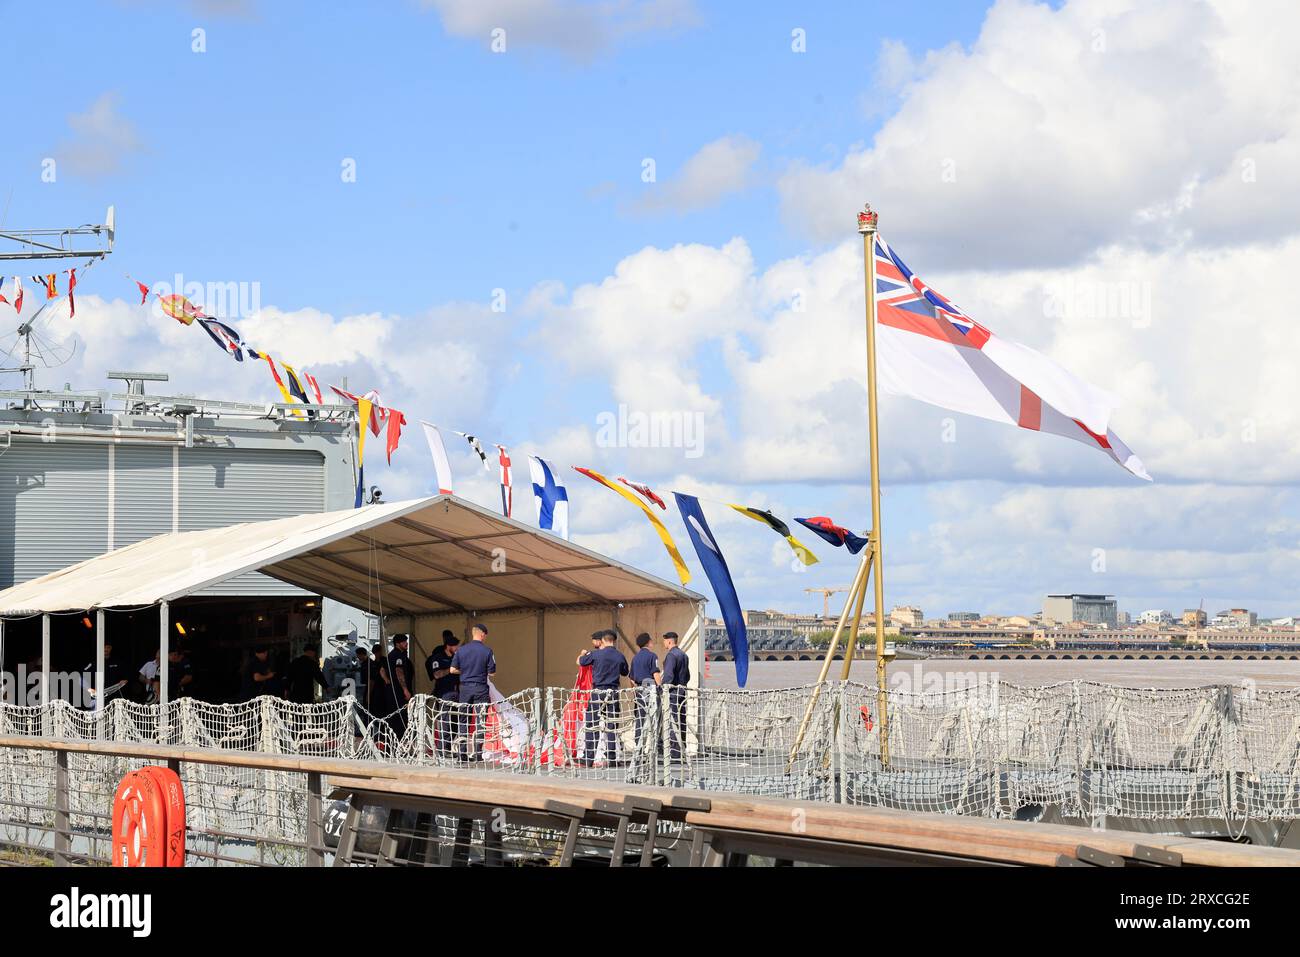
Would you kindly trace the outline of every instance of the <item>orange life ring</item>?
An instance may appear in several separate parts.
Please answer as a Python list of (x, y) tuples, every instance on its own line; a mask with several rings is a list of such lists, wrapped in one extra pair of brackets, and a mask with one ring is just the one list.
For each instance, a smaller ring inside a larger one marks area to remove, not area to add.
[(141, 770), (152, 777), (162, 793), (162, 797), (165, 808), (165, 862), (163, 866), (170, 867), (183, 867), (185, 862), (187, 824), (185, 803), (182, 783), (177, 772), (169, 768), (158, 766), (148, 766)]
[(183, 791), (178, 775), (170, 769), (152, 766), (126, 774), (116, 790), (112, 814), (112, 864), (118, 867), (154, 867), (183, 866), (186, 830)]
[(165, 810), (160, 789), (152, 778), (134, 770), (123, 777), (115, 794), (112, 818), (112, 864), (117, 867), (163, 867), (163, 836), (165, 829)]

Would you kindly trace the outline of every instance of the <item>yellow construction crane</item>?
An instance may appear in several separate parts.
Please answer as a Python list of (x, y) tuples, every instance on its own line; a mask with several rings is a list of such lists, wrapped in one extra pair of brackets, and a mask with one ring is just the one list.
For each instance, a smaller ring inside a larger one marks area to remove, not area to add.
[(824, 602), (822, 619), (828, 618), (829, 612), (829, 599), (831, 595), (849, 591), (848, 585), (843, 587), (827, 588), (805, 588), (805, 593), (822, 593)]

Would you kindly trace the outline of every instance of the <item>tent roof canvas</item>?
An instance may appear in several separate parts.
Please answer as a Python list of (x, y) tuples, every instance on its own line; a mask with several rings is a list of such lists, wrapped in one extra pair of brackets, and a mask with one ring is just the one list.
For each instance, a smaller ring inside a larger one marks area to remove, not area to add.
[(104, 554), (0, 592), (0, 615), (10, 616), (145, 606), (171, 601), (253, 570), (321, 595), (379, 614), (419, 614), (642, 603), (703, 602), (704, 596), (458, 498), (440, 496), (205, 530), (161, 535)]

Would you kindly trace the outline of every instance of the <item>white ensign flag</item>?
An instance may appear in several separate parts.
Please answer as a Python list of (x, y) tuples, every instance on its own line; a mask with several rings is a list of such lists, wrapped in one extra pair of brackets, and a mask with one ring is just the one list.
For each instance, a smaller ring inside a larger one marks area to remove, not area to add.
[(1112, 395), (1082, 380), (1037, 351), (995, 335), (916, 277), (881, 237), (875, 238), (877, 356), (881, 387), (887, 391), (916, 398), (941, 407), (1028, 429), (1062, 435), (1103, 451), (1133, 475), (1151, 481), (1139, 458), (1109, 428), (1109, 417), (1116, 404)]

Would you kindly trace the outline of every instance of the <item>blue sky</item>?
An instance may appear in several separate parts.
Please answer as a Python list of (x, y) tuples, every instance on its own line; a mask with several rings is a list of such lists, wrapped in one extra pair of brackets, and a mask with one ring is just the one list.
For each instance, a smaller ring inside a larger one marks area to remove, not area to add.
[[(765, 145), (764, 173), (770, 177), (793, 157), (832, 162), (879, 123), (866, 109), (874, 52), (886, 36), (922, 49), (973, 39), (984, 12), (972, 3), (928, 3), (931, 15), (895, 18), (887, 4), (847, 4), (794, 12), (777, 4), (719, 4), (698, 9), (698, 24), (661, 36), (636, 38), (583, 64), (546, 49), (492, 56), (485, 41), (445, 35), (437, 15), (415, 3), (386, 2), (364, 17), (341, 6), (284, 2), (249, 4), (247, 16), (204, 16), (203, 5), (136, 2), (71, 4), (66, 29), (51, 30), (40, 45), (11, 32), (0, 43), (15, 74), (39, 78), (40, 109), (32, 109), (31, 89), (7, 87), (24, 116), (23, 136), (6, 149), (0, 168), (11, 187), (9, 222), (78, 220), (110, 200), (118, 204), (124, 241), (114, 260), (128, 270), (258, 277), (265, 300), (286, 308), (311, 306), (342, 313), (372, 308), (409, 312), (445, 300), (483, 300), (494, 287), (524, 290), (547, 278), (574, 284), (611, 268), (614, 258), (647, 244), (718, 243), (743, 234), (763, 262), (798, 253), (807, 245), (783, 226), (768, 188), (684, 216), (630, 217), (619, 209), (642, 194), (641, 159), (653, 156), (666, 176), (721, 131), (749, 136)], [(60, 183), (58, 189), (23, 188), (33, 169), (67, 134), (67, 120), (106, 90), (118, 97), (118, 113), (140, 133), (140, 148), (113, 178)], [(792, 55), (790, 32), (797, 26), (807, 30), (811, 55)], [(339, 175), (343, 157), (357, 159), (357, 183), (343, 186)], [(191, 30), (206, 30), (207, 52), (191, 52)]]
[[(866, 526), (859, 258), (854, 274), (852, 213), (864, 198), (877, 202), (885, 232), (919, 272), (1000, 333), (1022, 340), (1122, 398), (1121, 432), (1159, 481), (1146, 489), (1088, 449), (895, 399), (883, 403), (889, 602), (946, 610), (1033, 611), (1045, 591), (1108, 591), (1129, 609), (1246, 603), (1272, 615), (1295, 612), (1289, 574), (1299, 569), (1292, 416), (1273, 400), (1271, 325), (1202, 356), (1187, 344), (1185, 296), (1214, 271), (1259, 277), (1258, 293), (1295, 258), (1287, 161), (1299, 110), (1286, 65), (1292, 53), (1206, 5), (971, 3), (781, 5), (648, 0), (595, 4), (557, 0), (388, 2), (359, 13), (334, 5), (242, 0), (74, 2), (37, 43), (15, 30), (0, 38), (9, 72), (4, 115), (21, 118), (0, 157), (6, 227), (89, 222), (115, 203), (120, 234), (114, 256), (85, 279), (86, 312), (57, 331), (83, 337), (87, 352), (43, 384), (96, 384), (122, 353), (172, 371), (176, 390), (254, 399), (273, 395), (263, 369), (217, 365), (206, 341), (132, 307), (124, 272), (147, 280), (259, 283), (262, 315), (236, 317), (249, 340), (330, 380), (379, 389), (389, 404), (456, 429), (670, 487)], [(854, 562), (822, 547), (822, 565), (795, 575), (760, 527), (716, 517), (747, 607), (820, 608), (804, 587), (848, 582)], [(1109, 284), (1148, 282), (1158, 321), (1147, 327), (1044, 323), (1043, 291), (1066, 279)], [(704, 416), (705, 456), (593, 445), (597, 416), (621, 405)], [(581, 488), (573, 506), (578, 539), (670, 577), (671, 567), (641, 518), (603, 490)], [(409, 433), (391, 469), (374, 473), (391, 498), (429, 490), (423, 439)], [(1197, 371), (1216, 361), (1241, 380), (1227, 409)], [(1217, 75), (1182, 69), (1186, 49), (1222, 46)], [(493, 502), (493, 485), (458, 453), (469, 496)], [(1224, 119), (1213, 138), (1187, 122), (1187, 100)], [(1253, 192), (1232, 193), (1236, 168), (1249, 159), (1260, 168)], [(796, 289), (810, 295), (805, 329), (785, 302)], [(488, 49), (495, 25), (506, 27), (506, 53)], [(506, 312), (489, 311), (494, 289), (506, 290)], [(58, 162), (55, 183), (40, 180), (45, 159)], [(806, 53), (791, 50), (794, 29), (805, 31)], [(938, 441), (952, 417), (958, 441)]]

